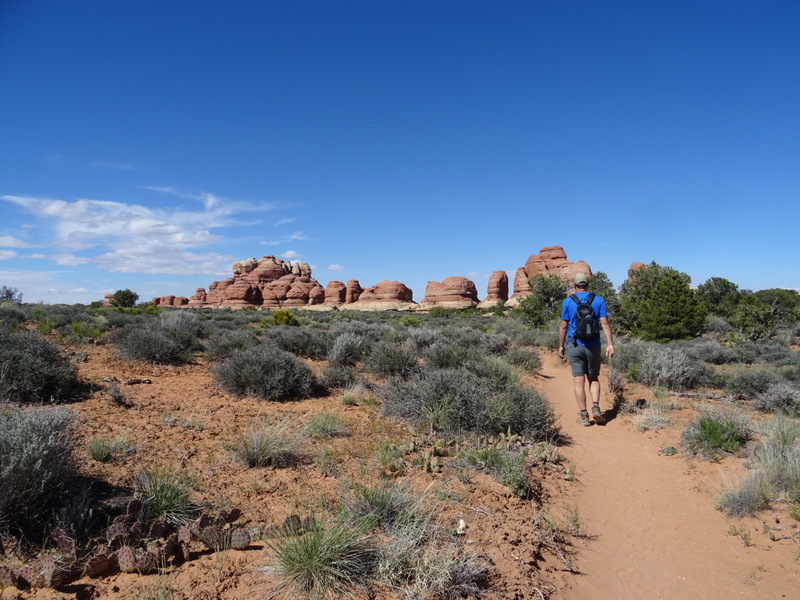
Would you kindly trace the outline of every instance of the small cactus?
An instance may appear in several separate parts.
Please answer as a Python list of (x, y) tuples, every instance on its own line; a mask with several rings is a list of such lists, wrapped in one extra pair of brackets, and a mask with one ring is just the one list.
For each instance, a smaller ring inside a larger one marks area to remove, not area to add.
[(132, 548), (128, 546), (122, 546), (117, 552), (116, 556), (119, 569), (124, 572), (133, 572), (136, 568), (136, 557)]
[(69, 536), (63, 528), (57, 528), (52, 532), (51, 536), (55, 542), (60, 552), (66, 555), (74, 555), (76, 550), (75, 542)]
[(241, 529), (231, 529), (229, 534), (230, 538), (230, 548), (239, 550), (247, 548), (251, 541), (251, 537), (247, 530)]
[(158, 566), (158, 557), (153, 551), (147, 550), (140, 553), (135, 560), (135, 568), (141, 573), (147, 573), (155, 570)]
[(120, 521), (115, 521), (108, 526), (106, 530), (106, 539), (111, 542), (118, 538), (126, 537), (129, 533), (129, 528), (124, 522)]
[(55, 588), (62, 584), (66, 579), (68, 574), (64, 567), (62, 562), (56, 556), (50, 556), (43, 559), (41, 564), (42, 568), (42, 575), (44, 586)]
[(207, 527), (200, 532), (200, 540), (210, 549), (215, 552), (228, 549), (223, 531), (217, 527)]
[(152, 523), (150, 527), (148, 537), (152, 539), (160, 539), (165, 538), (168, 536), (170, 528), (169, 524), (162, 520), (157, 520)]
[(179, 529), (177, 533), (177, 541), (182, 544), (187, 544), (191, 543), (193, 534), (193, 530), (187, 527), (182, 527), (184, 528)]
[(143, 507), (143, 503), (138, 499), (132, 499), (128, 504), (126, 508), (126, 516), (134, 517), (140, 513)]
[(31, 587), (34, 583), (36, 579), (36, 572), (32, 566), (27, 565), (20, 568), (17, 572), (17, 587), (24, 588)]

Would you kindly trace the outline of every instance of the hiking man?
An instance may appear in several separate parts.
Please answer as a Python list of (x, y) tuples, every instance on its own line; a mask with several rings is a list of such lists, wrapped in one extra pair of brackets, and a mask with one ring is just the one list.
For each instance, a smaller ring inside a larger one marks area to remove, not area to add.
[(575, 399), (580, 410), (577, 422), (585, 427), (591, 425), (587, 408), (587, 399), (585, 386), (587, 382), (592, 401), (592, 416), (595, 424), (602, 425), (606, 422), (599, 406), (601, 388), (599, 380), (601, 357), (601, 342), (599, 331), (601, 326), (607, 342), (606, 353), (608, 358), (613, 357), (614, 353), (612, 332), (608, 320), (606, 304), (602, 297), (587, 292), (588, 276), (582, 272), (573, 277), (574, 293), (563, 300), (559, 337), (559, 356), (564, 358), (566, 345), (566, 356), (571, 367)]

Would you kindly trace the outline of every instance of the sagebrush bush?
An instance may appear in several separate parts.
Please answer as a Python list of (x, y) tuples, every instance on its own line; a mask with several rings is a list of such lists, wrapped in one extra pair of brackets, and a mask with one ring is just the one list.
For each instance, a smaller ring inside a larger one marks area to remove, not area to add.
[(423, 353), (423, 357), (426, 364), (431, 367), (442, 368), (455, 368), (462, 367), (468, 362), (482, 357), (481, 353), (475, 346), (467, 346), (461, 345), (451, 340), (443, 339), (434, 343), (425, 349)]
[(40, 535), (52, 517), (52, 511), (64, 489), (77, 474), (73, 452), (76, 444), (75, 432), (78, 414), (64, 407), (35, 407), (22, 410), (0, 405), (0, 533), (12, 530), (18, 534)]
[(796, 386), (783, 382), (779, 382), (771, 385), (763, 392), (757, 394), (754, 400), (753, 406), (758, 410), (765, 412), (784, 412), (791, 415), (800, 415), (800, 389)]
[(328, 355), (330, 343), (328, 334), (317, 329), (287, 325), (278, 325), (269, 328), (266, 332), (264, 341), (270, 341), (280, 348), (299, 356), (319, 360), (323, 359)]
[(76, 399), (80, 392), (80, 387), (74, 367), (56, 344), (36, 333), (25, 330), (12, 330), (0, 324), (0, 401), (7, 401), (19, 403), (62, 403)]
[(226, 358), (236, 351), (248, 348), (254, 346), (259, 343), (255, 332), (249, 328), (239, 328), (230, 330), (216, 330), (209, 335), (205, 354), (211, 360), (218, 360)]
[(26, 321), (27, 317), (26, 313), (16, 304), (11, 302), (0, 301), (0, 325), (4, 324), (8, 325), (12, 329), (23, 324)]
[(311, 396), (316, 386), (315, 378), (309, 366), (290, 353), (271, 346), (260, 345), (235, 352), (212, 368), (212, 373), (217, 383), (233, 394), (240, 396), (250, 395), (268, 400), (283, 400), (302, 399)]
[(736, 361), (736, 353), (734, 349), (730, 347), (724, 346), (715, 340), (704, 338), (699, 338), (690, 342), (677, 343), (677, 347), (681, 348), (689, 357), (695, 360), (716, 365), (727, 364)]
[(388, 376), (405, 376), (411, 372), (416, 365), (418, 360), (416, 353), (411, 350), (408, 346), (395, 343), (388, 341), (379, 341), (373, 345), (366, 360), (366, 366), (372, 372), (379, 375)]
[(173, 309), (152, 317), (129, 324), (110, 337), (116, 344), (120, 355), (128, 359), (158, 364), (179, 365), (190, 361), (195, 351), (201, 349), (201, 339), (204, 335), (204, 326), (197, 314), (186, 309)]
[(768, 508), (770, 491), (769, 485), (763, 473), (759, 472), (750, 473), (737, 487), (728, 487), (717, 500), (717, 507), (730, 517), (739, 518), (754, 515), (764, 509)]
[[(452, 369), (428, 368), (404, 381), (394, 377), (384, 391), (384, 409), (386, 413), (408, 420), (419, 426), (426, 425), (443, 432), (455, 434), (468, 432), (487, 433), (497, 433), (507, 431), (509, 427), (515, 432), (541, 439), (556, 432), (555, 417), (545, 399), (533, 389), (523, 388), (514, 383), (498, 386), (490, 379), (480, 376), (473, 370), (462, 368)], [(493, 363), (482, 360), (481, 365)]]
[(739, 373), (730, 379), (726, 387), (726, 391), (735, 397), (744, 400), (751, 400), (755, 399), (757, 395), (765, 392), (773, 385), (784, 382), (783, 378), (780, 374), (773, 370), (761, 368), (757, 368)]
[(512, 347), (505, 353), (504, 358), (508, 363), (525, 371), (531, 373), (536, 373), (542, 368), (542, 361), (538, 350)]
[(672, 390), (681, 391), (695, 387), (703, 378), (703, 374), (696, 360), (692, 360), (682, 351), (671, 345), (655, 345), (646, 349), (641, 358), (641, 363), (636, 380), (650, 386), (657, 386)]
[(325, 389), (338, 388), (345, 388), (350, 386), (358, 381), (358, 372), (352, 367), (337, 365), (329, 365), (324, 366), (320, 383)]
[(692, 454), (700, 454), (707, 457), (715, 457), (722, 453), (734, 453), (751, 438), (752, 432), (749, 424), (750, 420), (748, 416), (733, 410), (705, 405), (698, 406), (699, 415), (685, 427), (682, 433), (682, 442), (687, 451)]
[(345, 332), (338, 335), (334, 338), (327, 356), (329, 365), (334, 366), (347, 367), (351, 367), (364, 358), (368, 354), (371, 345), (368, 339), (363, 334), (352, 332)]

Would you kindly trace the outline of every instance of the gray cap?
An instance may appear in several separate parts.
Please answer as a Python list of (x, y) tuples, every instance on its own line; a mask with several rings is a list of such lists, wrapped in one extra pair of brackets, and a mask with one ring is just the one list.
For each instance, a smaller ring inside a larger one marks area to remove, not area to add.
[(573, 283), (577, 285), (584, 285), (588, 284), (588, 276), (584, 273), (577, 273), (573, 278)]

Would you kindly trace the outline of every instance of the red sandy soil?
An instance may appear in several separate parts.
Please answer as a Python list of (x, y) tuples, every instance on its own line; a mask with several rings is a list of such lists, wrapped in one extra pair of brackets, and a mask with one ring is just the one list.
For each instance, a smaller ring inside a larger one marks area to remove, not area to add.
[[(742, 474), (741, 457), (716, 463), (659, 452), (668, 445), (678, 448), (681, 425), (692, 418), (691, 400), (681, 399), (688, 409), (671, 413), (674, 424), (663, 431), (639, 433), (628, 416), (620, 415), (604, 426), (577, 426), (568, 366), (554, 355), (543, 350), (544, 368), (539, 376), (526, 378), (546, 395), (560, 416), (568, 444), (559, 448), (575, 477), (565, 476), (563, 469), (535, 467), (530, 476), (544, 485), (540, 501), (521, 501), (487, 474), (448, 467), (435, 475), (410, 466), (397, 481), (435, 501), (441, 524), (455, 528), (460, 518), (466, 521), (465, 549), (491, 560), (491, 587), (481, 596), (488, 599), (701, 600), (800, 598), (798, 536), (784, 506), (756, 518), (730, 522), (714, 505), (725, 478), (733, 480)], [(322, 503), (340, 498), (349, 481), (378, 486), (376, 454), (381, 442), (429, 444), (433, 441), (413, 434), (402, 424), (383, 417), (374, 405), (344, 406), (340, 394), (284, 404), (236, 398), (216, 388), (205, 363), (166, 368), (117, 359), (112, 346), (79, 347), (88, 357), (77, 365), (81, 379), (97, 383), (99, 389), (88, 399), (73, 406), (81, 415), (80, 435), (84, 444), (94, 437), (124, 437), (136, 448), (134, 453), (114, 463), (97, 463), (82, 453), (81, 471), (130, 489), (134, 474), (144, 468), (179, 468), (197, 480), (194, 500), (241, 508), (246, 525), (260, 527), (281, 523), (288, 515), (318, 513)], [(261, 568), (270, 562), (266, 543), (257, 539), (247, 550), (212, 553), (197, 545), (189, 562), (152, 575), (118, 573), (94, 579), (84, 578), (56, 591), (45, 588), (23, 592), (13, 588), (0, 589), (0, 599), (127, 599), (153, 597), (157, 589), (172, 588), (172, 598), (241, 600), (267, 595), (276, 583), (275, 576)], [(336, 411), (346, 422), (351, 435), (326, 442), (309, 442), (307, 462), (291, 469), (248, 469), (235, 461), (224, 447), (237, 433), (269, 419), (299, 428), (321, 410)], [(565, 518), (577, 508), (585, 534), (562, 548), (544, 547), (539, 542), (537, 519), (545, 509), (554, 518)], [(106, 377), (124, 381), (147, 377), (152, 383), (120, 386), (133, 407), (126, 409), (108, 400)], [(322, 447), (328, 449), (336, 461), (336, 473), (327, 476), (313, 460)], [(749, 547), (730, 532), (731, 524), (751, 533)], [(401, 597), (384, 589), (372, 596), (378, 600)], [(773, 530), (774, 542), (765, 534), (763, 520)]]

